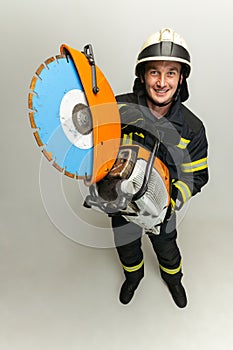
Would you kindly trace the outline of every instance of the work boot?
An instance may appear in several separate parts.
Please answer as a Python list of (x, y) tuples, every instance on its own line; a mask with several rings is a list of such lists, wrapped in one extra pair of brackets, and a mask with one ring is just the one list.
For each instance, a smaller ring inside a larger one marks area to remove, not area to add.
[(119, 300), (120, 298), (121, 303), (126, 304), (128, 304), (131, 300), (133, 297), (134, 293), (137, 288), (138, 285), (136, 285), (136, 286), (129, 282), (130, 281), (125, 280), (121, 288), (120, 293)]
[(144, 275), (144, 269), (143, 267), (138, 270), (134, 272), (125, 272), (126, 279), (122, 285), (120, 292), (119, 298), (121, 303), (126, 304), (127, 304), (130, 302), (134, 295), (135, 291)]
[(181, 282), (179, 282), (176, 284), (170, 284), (166, 282), (169, 290), (176, 305), (180, 308), (184, 308), (187, 304), (187, 299), (185, 290)]

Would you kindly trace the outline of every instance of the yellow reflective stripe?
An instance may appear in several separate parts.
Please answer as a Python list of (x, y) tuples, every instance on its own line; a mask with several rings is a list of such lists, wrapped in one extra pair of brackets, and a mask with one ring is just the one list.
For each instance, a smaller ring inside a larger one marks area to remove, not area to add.
[(178, 273), (181, 269), (182, 265), (182, 261), (181, 260), (179, 267), (175, 269), (170, 269), (166, 268), (161, 265), (160, 264), (160, 269), (162, 270), (168, 274), (173, 274), (171, 275)]
[(178, 148), (185, 149), (187, 147), (191, 140), (185, 139), (186, 138), (181, 138), (179, 144), (177, 146)]
[(137, 135), (142, 138), (146, 138), (145, 137), (143, 133), (138, 134), (140, 133), (135, 132), (135, 135)]
[(172, 209), (175, 208), (176, 204), (174, 200), (171, 198), (170, 201), (171, 201), (171, 205)]
[(128, 136), (128, 134), (124, 134), (123, 137), (122, 145), (127, 145), (132, 144), (133, 134), (134, 133), (130, 133)]
[(133, 137), (133, 133), (131, 132), (129, 135), (129, 144), (132, 144)]
[[(122, 127), (122, 130), (126, 128), (130, 125), (132, 125), (138, 123), (140, 121), (144, 121), (144, 119), (142, 118), (137, 118), (137, 119), (132, 121), (126, 125)], [(121, 108), (126, 106), (127, 108), (127, 104), (119, 104), (118, 102), (118, 109), (120, 110)], [(121, 115), (124, 116), (124, 114), (127, 112), (121, 112)], [(142, 136), (144, 139), (144, 136), (145, 135), (141, 134), (138, 136), (144, 135)]]
[(127, 140), (128, 136), (127, 134), (124, 134), (123, 137), (122, 145), (126, 145), (127, 144)]
[(181, 166), (182, 171), (185, 172), (193, 172), (198, 171), (204, 169), (208, 167), (207, 161), (207, 157), (206, 157), (190, 163), (183, 163)]
[[(139, 118), (127, 124), (123, 127), (122, 126), (122, 130), (126, 128), (130, 125), (136, 124), (140, 121), (143, 121), (143, 118)], [(144, 136), (143, 137), (145, 136), (142, 134), (140, 134)], [(122, 114), (123, 116), (123, 113)]]
[(122, 265), (125, 271), (129, 272), (133, 272), (138, 270), (143, 266), (144, 262), (144, 260), (142, 260), (140, 264), (137, 265), (132, 267), (128, 267), (124, 265)]
[(180, 180), (179, 180), (175, 182), (174, 185), (180, 192), (182, 196), (183, 202), (186, 203), (186, 202), (191, 196), (192, 195), (190, 190), (187, 184)]
[(127, 104), (119, 103), (118, 102), (118, 107), (119, 109), (125, 106), (127, 106)]

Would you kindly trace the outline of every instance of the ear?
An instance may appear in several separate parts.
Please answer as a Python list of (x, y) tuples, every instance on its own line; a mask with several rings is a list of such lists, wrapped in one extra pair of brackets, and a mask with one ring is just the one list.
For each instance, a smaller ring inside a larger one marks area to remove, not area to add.
[(179, 79), (180, 86), (182, 84), (183, 80), (183, 74), (180, 75), (180, 81)]
[(141, 74), (140, 76), (140, 82), (143, 83), (145, 82), (144, 78)]

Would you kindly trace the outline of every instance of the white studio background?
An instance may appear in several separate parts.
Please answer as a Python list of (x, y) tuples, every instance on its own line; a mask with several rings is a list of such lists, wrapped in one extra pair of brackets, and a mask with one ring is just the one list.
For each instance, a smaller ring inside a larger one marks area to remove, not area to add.
[[(198, 238), (208, 233), (211, 240), (211, 231), (221, 235), (226, 248), (233, 243), (221, 228), (226, 224), (230, 229), (233, 222), (232, 209), (232, 136), (233, 120), (231, 115), (232, 105), (232, 74), (231, 63), (233, 54), (232, 35), (232, 11), (228, 0), (219, 2), (203, 1), (168, 0), (164, 2), (151, 0), (86, 1), (76, 0), (40, 0), (0, 1), (0, 21), (1, 63), (0, 68), (1, 88), (1, 136), (2, 164), (0, 188), (0, 211), (1, 215), (0, 250), (0, 301), (9, 296), (12, 305), (0, 304), (0, 326), (2, 334), (2, 347), (7, 350), (36, 350), (42, 348), (38, 344), (43, 344), (43, 349), (51, 349), (54, 343), (50, 340), (47, 344), (43, 338), (50, 335), (45, 331), (37, 330), (42, 339), (37, 339), (36, 327), (40, 328), (44, 318), (37, 315), (38, 310), (29, 311), (26, 307), (28, 332), (32, 326), (34, 338), (27, 339), (27, 327), (20, 329), (19, 315), (25, 313), (25, 308), (20, 305), (20, 298), (27, 297), (33, 302), (33, 282), (40, 283), (35, 279), (36, 261), (45, 269), (47, 279), (53, 271), (49, 264), (55, 265), (55, 253), (59, 255), (60, 264), (67, 273), (69, 261), (77, 262), (77, 251), (91, 270), (93, 265), (85, 260), (99, 257), (98, 252), (80, 247), (61, 235), (51, 221), (43, 205), (39, 183), (39, 174), (41, 163), (41, 154), (32, 135), (28, 118), (27, 98), (30, 81), (35, 71), (44, 60), (59, 53), (60, 44), (65, 43), (80, 51), (88, 42), (93, 45), (96, 62), (109, 81), (115, 94), (131, 90), (134, 78), (134, 66), (140, 47), (149, 35), (163, 27), (169, 26), (183, 36), (187, 42), (191, 53), (193, 69), (189, 81), (190, 97), (186, 104), (205, 123), (209, 144), (209, 157), (210, 181), (200, 194), (192, 200), (182, 224), (185, 229), (197, 227)], [(70, 207), (77, 206), (76, 188), (77, 183), (65, 177), (62, 182)], [(76, 349), (76, 344), (82, 344), (84, 350), (86, 341), (80, 333), (80, 343), (74, 342), (67, 347), (60, 339), (61, 348), (55, 342), (57, 349)], [(60, 175), (55, 169), (50, 168), (47, 186), (52, 187)], [(215, 256), (222, 256), (215, 236), (210, 244)], [(53, 303), (54, 314), (48, 312), (48, 318), (52, 323), (59, 314)], [(106, 219), (102, 217), (93, 217), (101, 227), (101, 219), (104, 227)], [(116, 256), (111, 268), (117, 274), (118, 268)], [(185, 342), (178, 342), (180, 350), (188, 348)], [(94, 334), (98, 342), (102, 331), (97, 325), (98, 332)], [(220, 349), (213, 344), (199, 349)], [(229, 288), (233, 288), (232, 273), (228, 280)], [(109, 259), (111, 253), (104, 249), (103, 254)], [(93, 344), (89, 340), (87, 350), (95, 348)], [(44, 298), (40, 299), (38, 309), (43, 307)], [(223, 324), (233, 323), (233, 318), (227, 321), (223, 318)], [(151, 345), (144, 348), (149, 350), (154, 348), (152, 338)], [(144, 349), (143, 346), (134, 345), (134, 349)], [(97, 348), (105, 350), (106, 348), (97, 343)], [(65, 278), (61, 272), (61, 278), (68, 279), (68, 273)], [(54, 327), (52, 334), (58, 336)], [(69, 319), (68, 310), (65, 319)], [(117, 314), (117, 318), (125, 317)], [(189, 349), (197, 349), (191, 345)], [(93, 229), (87, 226), (87, 231)], [(63, 327), (62, 321), (58, 326)], [(75, 331), (74, 324), (71, 331)], [(17, 286), (21, 288), (19, 293)]]
[[(195, 2), (188, 4), (184, 1), (168, 2), (164, 3), (151, 1), (127, 1), (109, 2), (102, 0), (97, 2), (69, 1), (32, 1), (24, 0), (18, 3), (2, 2), (1, 19), (1, 46), (2, 114), (4, 118), (4, 125), (12, 127), (8, 134), (2, 127), (3, 136), (8, 137), (17, 129), (17, 136), (11, 137), (11, 147), (16, 152), (13, 142), (24, 147), (25, 161), (17, 164), (19, 157), (12, 162), (8, 146), (7, 162), (20, 168), (35, 168), (39, 161), (39, 153), (28, 132), (27, 109), (27, 96), (29, 83), (34, 72), (45, 59), (59, 52), (60, 45), (64, 42), (80, 51), (87, 42), (93, 44), (96, 62), (104, 73), (116, 94), (128, 91), (132, 88), (136, 58), (142, 44), (149, 34), (165, 26), (171, 26), (186, 39), (192, 56), (193, 69), (189, 81), (190, 97), (186, 104), (202, 119), (206, 127), (210, 145), (209, 159), (211, 182), (203, 191), (202, 197), (192, 201), (193, 220), (200, 218), (200, 206), (204, 208), (201, 212), (209, 220), (231, 220), (231, 180), (232, 164), (230, 160), (232, 118), (230, 113), (231, 73), (227, 68), (230, 63), (233, 48), (230, 42), (231, 25), (230, 12), (226, 2), (216, 3), (209, 1), (203, 3)], [(14, 177), (15, 170), (8, 172)], [(22, 121), (19, 126), (15, 120)]]

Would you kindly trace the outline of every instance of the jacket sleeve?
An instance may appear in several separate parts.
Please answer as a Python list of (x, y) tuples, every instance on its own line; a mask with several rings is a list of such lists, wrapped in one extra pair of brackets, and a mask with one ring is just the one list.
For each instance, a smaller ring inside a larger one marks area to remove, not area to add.
[(185, 151), (185, 155), (183, 161), (180, 165), (179, 174), (179, 178), (174, 180), (172, 184), (172, 191), (171, 196), (172, 200), (172, 204), (175, 208), (179, 210), (190, 198), (200, 192), (203, 186), (207, 183), (209, 178), (207, 156), (208, 158), (208, 142), (207, 140), (204, 126), (202, 126), (189, 143)]

